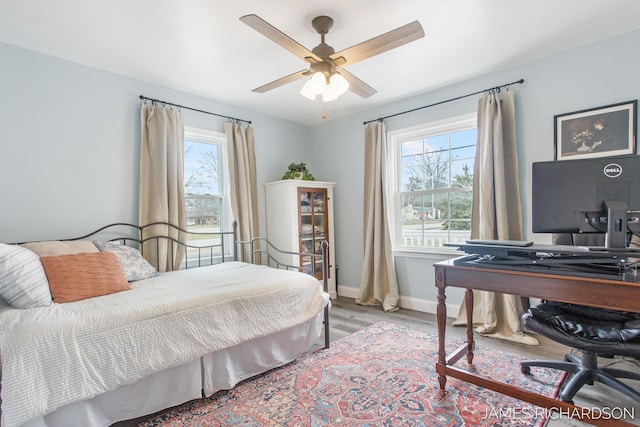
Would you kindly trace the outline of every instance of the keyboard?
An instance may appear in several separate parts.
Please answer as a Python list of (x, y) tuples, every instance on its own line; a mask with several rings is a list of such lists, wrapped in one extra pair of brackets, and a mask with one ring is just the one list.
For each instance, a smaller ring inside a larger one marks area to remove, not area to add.
[(466, 241), (467, 244), (485, 245), (506, 246), (523, 247), (527, 247), (533, 245), (533, 241), (510, 240), (486, 239), (471, 239)]

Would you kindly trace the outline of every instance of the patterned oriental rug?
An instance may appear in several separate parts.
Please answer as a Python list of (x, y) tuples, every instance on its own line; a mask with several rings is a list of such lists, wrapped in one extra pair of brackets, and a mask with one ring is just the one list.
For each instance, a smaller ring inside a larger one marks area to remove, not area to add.
[[(437, 356), (437, 336), (409, 328), (385, 322), (380, 322), (331, 343), (331, 348), (307, 353), (292, 363), (241, 383), (232, 390), (217, 393), (209, 398), (196, 400), (175, 408), (142, 423), (141, 427), (162, 426), (446, 426), (542, 426), (546, 419), (542, 409), (516, 399), (452, 378), (447, 378), (447, 394), (441, 398), (435, 367)], [(553, 370), (537, 368), (530, 377), (520, 373), (519, 358), (510, 354), (478, 348), (475, 353), (473, 370), (481, 374), (554, 397), (563, 376)], [(462, 343), (453, 341), (446, 351), (451, 351)], [(459, 361), (456, 366), (467, 367), (466, 361)]]

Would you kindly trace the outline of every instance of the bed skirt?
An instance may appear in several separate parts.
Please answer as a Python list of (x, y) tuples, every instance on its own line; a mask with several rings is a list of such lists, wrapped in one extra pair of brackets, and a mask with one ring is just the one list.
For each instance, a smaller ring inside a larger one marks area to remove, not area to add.
[(268, 336), (256, 338), (233, 347), (210, 353), (189, 363), (161, 371), (133, 384), (122, 386), (117, 389), (91, 399), (69, 404), (43, 417), (31, 420), (25, 427), (66, 427), (73, 425), (92, 427), (107, 427), (116, 422), (128, 420), (155, 413), (191, 400), (210, 395), (218, 391), (232, 388), (241, 381), (290, 362), (308, 350), (321, 334), (323, 323), (323, 310), (305, 323)]

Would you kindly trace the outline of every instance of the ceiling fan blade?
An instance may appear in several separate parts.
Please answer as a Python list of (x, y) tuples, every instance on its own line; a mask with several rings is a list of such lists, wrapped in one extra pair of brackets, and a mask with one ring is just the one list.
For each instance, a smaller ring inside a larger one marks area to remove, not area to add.
[(424, 31), (421, 25), (417, 20), (413, 22), (361, 43), (353, 46), (331, 55), (331, 59), (338, 60), (342, 57), (348, 66), (349, 65), (395, 48), (424, 37)]
[(342, 75), (349, 84), (349, 90), (362, 97), (363, 98), (367, 98), (377, 93), (377, 90), (367, 84), (346, 70), (341, 68), (337, 72)]
[(309, 74), (308, 70), (305, 69), (291, 74), (254, 89), (251, 91), (258, 93), (263, 93), (276, 88), (292, 82), (302, 78)]
[(307, 57), (311, 57), (319, 61), (322, 59), (303, 46), (253, 13), (239, 18), (244, 23), (273, 41), (303, 60)]

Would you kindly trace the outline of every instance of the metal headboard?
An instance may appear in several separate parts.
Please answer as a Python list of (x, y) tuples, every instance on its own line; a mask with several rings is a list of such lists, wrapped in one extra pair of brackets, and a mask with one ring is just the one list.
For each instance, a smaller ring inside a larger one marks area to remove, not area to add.
[[(159, 249), (162, 244), (168, 244), (170, 257), (173, 262), (178, 254), (179, 248), (183, 248), (187, 254), (182, 263), (182, 268), (186, 269), (226, 262), (230, 260), (237, 260), (236, 246), (234, 243), (237, 239), (237, 222), (233, 221), (233, 231), (205, 232), (199, 232), (189, 231), (165, 222), (156, 222), (140, 226), (128, 223), (113, 223), (102, 227), (83, 236), (59, 240), (65, 241), (84, 240), (98, 240), (116, 242), (136, 248), (144, 255), (145, 250), (155, 249), (156, 259), (156, 266), (159, 262)], [(215, 242), (201, 245), (185, 243), (188, 235)], [(180, 236), (180, 239), (172, 236)]]

